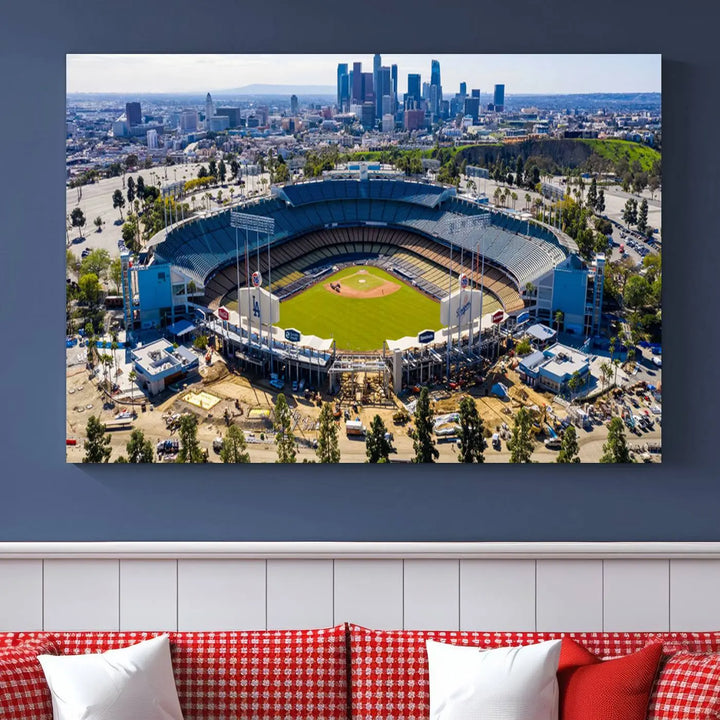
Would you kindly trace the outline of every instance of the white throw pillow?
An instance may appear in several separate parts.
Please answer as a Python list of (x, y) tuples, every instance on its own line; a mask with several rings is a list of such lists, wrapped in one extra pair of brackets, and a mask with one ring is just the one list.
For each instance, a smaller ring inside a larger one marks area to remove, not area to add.
[(556, 640), (521, 647), (508, 647), (486, 650), (474, 647), (450, 645), (430, 640), (426, 642), (429, 661), (430, 720), (558, 720), (559, 689), (556, 676), (562, 641)]
[(51, 690), (54, 720), (183, 720), (173, 675), (168, 635), (163, 635), (128, 647), (96, 654), (61, 656), (42, 655), (38, 657)]

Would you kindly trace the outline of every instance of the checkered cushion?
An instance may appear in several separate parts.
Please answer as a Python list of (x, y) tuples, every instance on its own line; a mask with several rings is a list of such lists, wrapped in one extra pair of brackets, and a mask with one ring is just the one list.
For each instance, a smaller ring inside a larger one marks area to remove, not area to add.
[(653, 633), (649, 635), (648, 643), (654, 643), (661, 642), (663, 645), (663, 651), (668, 654), (676, 652), (697, 653), (720, 653), (720, 632), (669, 632), (667, 633)]
[(720, 654), (696, 654), (680, 652), (666, 658), (661, 669), (650, 700), (647, 720), (717, 720), (720, 716)]
[[(454, 631), (378, 631), (350, 625), (351, 676), (351, 704), (353, 720), (425, 720), (429, 715), (429, 680), (425, 641), (429, 639), (451, 644), (489, 648), (526, 645), (562, 637), (563, 633), (517, 633)], [(565, 633), (595, 654), (601, 657), (622, 656), (642, 649), (647, 641), (648, 633)]]
[(48, 684), (37, 656), (41, 654), (58, 654), (58, 649), (53, 639), (49, 635), (38, 634), (36, 637), (17, 644), (0, 646), (0, 719), (5, 720), (53, 720), (52, 700)]
[[(327, 629), (294, 631), (247, 631), (170, 633), (173, 668), (184, 720), (347, 720), (347, 673), (345, 625)], [(156, 636), (161, 633), (127, 632), (79, 632), (55, 634), (63, 654), (94, 653), (127, 646)]]

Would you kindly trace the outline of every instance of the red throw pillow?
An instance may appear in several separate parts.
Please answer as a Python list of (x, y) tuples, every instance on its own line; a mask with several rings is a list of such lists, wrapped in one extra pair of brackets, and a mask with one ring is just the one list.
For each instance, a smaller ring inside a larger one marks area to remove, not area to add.
[(41, 636), (14, 646), (0, 648), (0, 717), (5, 720), (53, 720), (53, 714), (51, 694), (41, 666), (36, 657), (41, 654), (58, 654), (58, 647), (50, 636)]
[(631, 655), (604, 661), (597, 657), (573, 640), (563, 637), (558, 673), (560, 696), (560, 720), (645, 720), (652, 688), (662, 654), (662, 644), (651, 645)]

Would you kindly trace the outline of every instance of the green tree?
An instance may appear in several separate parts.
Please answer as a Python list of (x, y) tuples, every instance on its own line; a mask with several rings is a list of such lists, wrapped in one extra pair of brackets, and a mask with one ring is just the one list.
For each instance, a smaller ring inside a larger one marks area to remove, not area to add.
[(535, 443), (532, 436), (532, 418), (527, 408), (521, 407), (516, 414), (512, 431), (512, 435), (508, 443), (508, 448), (511, 450), (510, 463), (530, 463)]
[(136, 189), (135, 182), (132, 176), (128, 177), (126, 193), (128, 203), (132, 204), (135, 198), (136, 194)]
[(109, 252), (104, 249), (93, 249), (86, 257), (82, 259), (80, 267), (80, 273), (84, 275), (87, 274), (94, 274), (99, 278), (103, 276), (111, 264), (111, 258)]
[(554, 319), (556, 326), (556, 330), (559, 332), (564, 321), (564, 314), (562, 310), (557, 310), (554, 315)]
[(238, 178), (239, 165), (237, 161), (238, 160), (233, 159), (230, 163), (231, 176), (234, 180)]
[(94, 220), (93, 223), (97, 229), (97, 232), (102, 232), (102, 227), (104, 223), (104, 222), (101, 216), (97, 216)]
[(628, 225), (635, 225), (638, 219), (637, 213), (638, 209), (637, 200), (632, 198), (627, 200), (622, 212), (623, 221)]
[(609, 423), (607, 442), (603, 446), (603, 454), (600, 459), (600, 463), (630, 463), (632, 462), (626, 440), (624, 424), (620, 417), (613, 417)]
[(324, 403), (321, 410), (319, 421), (318, 442), (316, 452), (319, 462), (324, 463), (340, 463), (340, 452), (338, 444), (338, 429), (333, 416), (331, 403)]
[(433, 463), (439, 456), (433, 437), (433, 412), (430, 406), (430, 402), (429, 391), (427, 387), (423, 387), (419, 397), (414, 415), (415, 427), (415, 435), (413, 444), (415, 455), (413, 462), (418, 463)]
[(215, 160), (211, 159), (208, 164), (208, 169), (209, 175), (213, 176), (217, 176), (218, 172), (217, 164)]
[(136, 154), (132, 153), (126, 157), (125, 161), (125, 165), (128, 171), (133, 168), (137, 167), (138, 163), (138, 158)]
[(125, 199), (120, 189), (116, 189), (112, 195), (113, 209), (119, 209), (121, 223), (123, 220), (123, 215), (122, 211), (125, 204)]
[(107, 463), (111, 455), (111, 438), (106, 432), (106, 426), (101, 422), (99, 418), (93, 415), (88, 420), (86, 427), (86, 439), (84, 443), (85, 454), (82, 460), (83, 463)]
[(596, 209), (597, 207), (598, 194), (597, 189), (597, 180), (595, 176), (593, 176), (588, 190), (587, 199), (587, 203), (592, 209)]
[(640, 205), (637, 222), (637, 230), (642, 234), (646, 234), (648, 230), (648, 226), (647, 222), (648, 218), (648, 203), (644, 197)]
[(529, 354), (532, 350), (531, 344), (527, 338), (525, 338), (519, 342), (515, 349), (517, 355), (523, 356)]
[(218, 168), (218, 175), (221, 183), (225, 182), (227, 170), (224, 160), (221, 159)]
[(381, 417), (377, 413), (371, 421), (369, 431), (366, 437), (366, 454), (368, 459), (367, 463), (385, 463), (389, 461), (389, 455), (391, 451), (391, 443), (386, 439), (387, 429)]
[(137, 179), (136, 186), (136, 196), (140, 201), (144, 201), (145, 197), (145, 186), (144, 179), (140, 174)]
[(78, 206), (71, 211), (71, 226), (79, 229), (81, 239), (83, 237), (82, 233), (82, 229), (86, 223), (86, 219), (82, 210)]
[(562, 437), (561, 446), (556, 462), (559, 463), (580, 463), (579, 452), (579, 446), (577, 440), (577, 434), (574, 426), (571, 423), (565, 430)]
[(600, 188), (595, 206), (596, 211), (600, 213), (604, 212), (605, 208), (605, 200), (604, 189)]
[(151, 441), (145, 438), (143, 431), (139, 429), (134, 429), (126, 446), (127, 458), (127, 462), (132, 463), (154, 463), (154, 456), (153, 447)]
[(90, 273), (89, 274), (81, 275), (78, 281), (78, 283), (80, 294), (80, 299), (92, 307), (96, 306), (99, 301), (102, 289), (99, 281), (97, 275)]
[(223, 463), (250, 463), (250, 457), (247, 451), (247, 443), (243, 431), (235, 425), (230, 425), (226, 431), (222, 441), (222, 446), (220, 452), (220, 456)]
[(203, 463), (205, 460), (205, 455), (200, 445), (197, 437), (198, 427), (198, 418), (193, 414), (189, 414), (181, 417), (178, 430), (179, 446), (179, 450), (176, 463)]
[(109, 271), (109, 276), (115, 287), (116, 294), (120, 293), (121, 276), (122, 270), (122, 265), (120, 257), (113, 259), (110, 266)]
[(274, 425), (275, 433), (275, 441), (277, 448), (278, 457), (276, 463), (296, 463), (296, 455), (295, 438), (291, 428), (291, 413), (284, 393), (279, 393), (276, 400)]
[(485, 446), (483, 422), (479, 414), (474, 400), (467, 396), (461, 399), (459, 408), (458, 461), (462, 463), (484, 463), (483, 451)]
[(623, 296), (623, 300), (628, 307), (635, 308), (639, 308), (647, 306), (651, 297), (651, 287), (646, 278), (640, 275), (634, 275), (626, 281)]

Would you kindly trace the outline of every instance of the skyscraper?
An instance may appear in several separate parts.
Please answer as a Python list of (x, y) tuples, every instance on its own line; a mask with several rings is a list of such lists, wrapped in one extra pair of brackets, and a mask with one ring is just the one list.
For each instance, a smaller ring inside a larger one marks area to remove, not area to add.
[(384, 91), (382, 85), (380, 74), (381, 74), (381, 54), (376, 53), (373, 58), (373, 86), (375, 94), (376, 110), (376, 117), (381, 117), (382, 113), (382, 96)]
[(362, 64), (359, 62), (353, 62), (352, 81), (352, 104), (362, 104), (363, 100), (363, 81)]
[(128, 102), (126, 105), (126, 118), (129, 127), (142, 124), (141, 106), (139, 102)]
[(419, 104), (421, 97), (421, 78), (420, 74), (409, 74), (408, 77), (408, 94), (407, 92), (408, 99), (412, 99), (415, 105)]
[(430, 84), (431, 88), (435, 88), (435, 90), (430, 92), (431, 105), (430, 106), (432, 114), (436, 117), (440, 115), (440, 110), (443, 98), (442, 95), (441, 76), (440, 71), (440, 64), (438, 60), (431, 60), (431, 79)]
[(205, 109), (206, 127), (209, 123), (208, 120), (214, 116), (214, 108), (212, 98), (210, 93), (207, 93), (205, 105)]
[(393, 108), (390, 112), (394, 112), (394, 97), (392, 85), (391, 67), (384, 66), (379, 69), (378, 76), (378, 83), (375, 88), (376, 96), (376, 108), (379, 104), (381, 112), (376, 114), (378, 118), (382, 118), (383, 115), (386, 114), (383, 104), (385, 97), (391, 97), (391, 104)]
[(467, 86), (466, 82), (462, 82), (460, 83), (459, 94), (463, 97), (467, 95)]
[(431, 62), (431, 77), (430, 84), (432, 85), (441, 86), (440, 65), (438, 60), (433, 59)]
[(347, 63), (339, 63), (337, 69), (337, 103), (338, 109), (342, 111), (344, 109), (345, 99), (348, 89), (348, 67)]
[(298, 100), (297, 95), (293, 94), (290, 99), (291, 113), (293, 115), (297, 115), (298, 111)]
[(504, 112), (504, 106), (505, 84), (496, 84), (494, 87), (494, 97), (493, 102), (495, 112)]
[(375, 97), (373, 79), (373, 73), (362, 73), (362, 102), (375, 102)]
[(397, 64), (391, 64), (391, 73), (393, 89), (393, 94), (395, 105), (397, 105), (398, 87), (398, 68)]
[(471, 94), (472, 98), (480, 98), (480, 89), (472, 89)]

